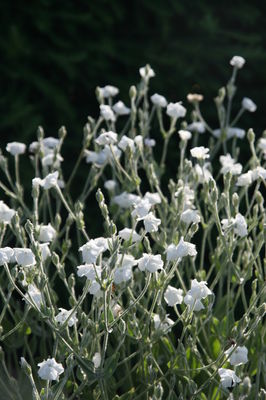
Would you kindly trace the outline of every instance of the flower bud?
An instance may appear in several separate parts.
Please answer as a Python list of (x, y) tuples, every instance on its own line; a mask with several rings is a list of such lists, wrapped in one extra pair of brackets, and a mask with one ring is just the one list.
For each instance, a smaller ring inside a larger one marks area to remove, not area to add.
[(254, 143), (255, 139), (255, 134), (252, 128), (250, 128), (247, 133), (247, 137), (250, 143)]
[(44, 136), (44, 131), (42, 126), (38, 126), (37, 131), (37, 136), (39, 141), (42, 140), (43, 140)]
[(67, 131), (65, 127), (66, 126), (63, 126), (59, 129), (58, 134), (59, 138), (62, 140), (66, 137), (67, 133)]
[(30, 365), (27, 362), (24, 357), (21, 357), (20, 361), (21, 365), (21, 367), (24, 371), (26, 374), (26, 375), (30, 376), (32, 374), (32, 370)]
[(132, 85), (129, 90), (129, 97), (134, 101), (136, 97), (137, 93), (137, 90), (135, 86), (133, 85)]

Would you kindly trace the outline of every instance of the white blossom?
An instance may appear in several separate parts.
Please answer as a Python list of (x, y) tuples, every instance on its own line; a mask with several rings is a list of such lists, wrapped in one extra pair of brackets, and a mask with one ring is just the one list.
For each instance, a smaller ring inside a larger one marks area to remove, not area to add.
[(47, 258), (51, 256), (51, 253), (49, 247), (49, 243), (40, 243), (39, 246), (40, 246), (42, 261), (44, 262)]
[(130, 138), (125, 135), (121, 138), (121, 139), (118, 145), (118, 147), (122, 149), (123, 151), (127, 151), (126, 150), (128, 146), (134, 153), (135, 148), (135, 144), (134, 140)]
[[(248, 362), (248, 349), (244, 346), (231, 346), (226, 352), (225, 350), (225, 354), (228, 355), (231, 353), (232, 353), (229, 358), (230, 365), (237, 366), (244, 364)], [(232, 352), (233, 350), (233, 354)]]
[[(76, 312), (75, 312), (71, 315), (72, 311), (73, 310), (67, 310), (63, 308), (59, 308), (60, 312), (55, 316), (56, 323), (57, 322), (62, 325), (64, 324), (67, 319), (68, 319), (68, 321), (67, 323), (69, 327), (72, 327), (76, 322), (77, 324), (78, 320), (76, 317)], [(70, 314), (71, 316), (70, 318), (69, 319)]]
[(31, 249), (23, 248), (14, 248), (14, 254), (17, 264), (21, 266), (28, 267), (34, 265), (36, 262), (35, 257)]
[(42, 158), (42, 166), (52, 166), (52, 164), (55, 168), (59, 168), (61, 163), (64, 159), (63, 158), (60, 154), (56, 154), (56, 156), (53, 152), (48, 154)]
[(28, 287), (27, 293), (25, 296), (26, 300), (34, 303), (38, 309), (40, 309), (42, 302), (43, 304), (42, 296), (40, 291), (34, 284), (30, 284)]
[(77, 270), (78, 270), (77, 274), (80, 278), (81, 277), (85, 276), (88, 280), (92, 281), (96, 280), (96, 278), (100, 279), (101, 277), (101, 267), (97, 265), (91, 264), (85, 264), (83, 265), (77, 266)]
[(107, 190), (112, 191), (114, 190), (117, 185), (117, 182), (114, 180), (107, 180), (106, 182), (105, 180), (104, 186)]
[(121, 116), (130, 114), (130, 108), (129, 108), (121, 101), (119, 101), (112, 106), (114, 107), (112, 107), (116, 114)]
[(135, 135), (134, 141), (137, 146), (140, 150), (143, 148), (143, 137), (141, 135), (137, 135), (136, 137)]
[(177, 289), (169, 285), (168, 285), (166, 290), (164, 294), (164, 298), (167, 304), (172, 307), (177, 304), (181, 304), (183, 301), (183, 290), (181, 289)]
[(201, 146), (199, 147), (195, 147), (190, 150), (190, 152), (192, 156), (193, 157), (201, 160), (202, 159), (210, 158), (209, 157), (209, 149), (204, 147), (205, 146)]
[(181, 259), (186, 256), (196, 256), (197, 254), (196, 247), (194, 244), (187, 242), (183, 240), (182, 236), (177, 246), (173, 244), (170, 244), (167, 248), (166, 253), (168, 262), (169, 261), (174, 261), (178, 259)]
[(257, 166), (256, 168), (252, 170), (252, 181), (256, 180), (260, 178), (264, 180), (266, 180), (266, 169), (260, 166)]
[(150, 65), (147, 64), (146, 66), (140, 68), (139, 71), (141, 77), (146, 81), (147, 81), (151, 78), (155, 76), (155, 72), (154, 71), (150, 66)]
[(190, 131), (186, 130), (179, 130), (178, 133), (180, 137), (181, 140), (184, 141), (189, 141), (187, 140), (191, 139), (192, 135)]
[(190, 310), (192, 309), (195, 311), (199, 311), (203, 309), (204, 309), (204, 305), (202, 304), (201, 300), (206, 298), (208, 295), (212, 295), (213, 294), (211, 290), (207, 287), (207, 282), (203, 281), (199, 282), (195, 279), (191, 281), (191, 289), (189, 290), (184, 298), (184, 303), (188, 306)]
[(218, 371), (219, 375), (221, 379), (221, 385), (225, 388), (230, 388), (236, 386), (237, 383), (241, 382), (241, 379), (236, 375), (234, 371), (229, 369), (223, 368), (219, 368)]
[(96, 369), (100, 367), (101, 363), (101, 354), (98, 352), (96, 352), (93, 357), (92, 359), (94, 366)]
[(194, 121), (196, 122), (193, 122), (187, 126), (187, 130), (197, 132), (201, 134), (205, 132), (205, 127), (204, 123), (203, 123), (199, 121)]
[(155, 193), (146, 192), (144, 196), (144, 199), (147, 199), (152, 207), (153, 205), (157, 204), (160, 204), (161, 202), (161, 198), (159, 194), (160, 193), (155, 192)]
[(56, 171), (55, 172), (48, 174), (44, 179), (36, 178), (33, 179), (32, 182), (33, 187), (37, 186), (41, 186), (46, 190), (47, 190), (58, 185), (58, 177), (59, 173), (60, 172)]
[(97, 259), (100, 254), (107, 250), (108, 246), (108, 244), (107, 239), (103, 238), (98, 238), (96, 239), (92, 239), (88, 242), (79, 248), (79, 252), (80, 250), (82, 252), (82, 256), (83, 262), (88, 263), (88, 264), (95, 263)]
[(100, 107), (100, 113), (104, 120), (109, 121), (115, 121), (115, 115), (111, 107), (108, 105), (101, 104)]
[(252, 182), (252, 171), (248, 171), (248, 172), (243, 174), (238, 177), (236, 184), (238, 186), (247, 186), (251, 184)]
[(151, 148), (155, 146), (156, 145), (156, 141), (154, 139), (146, 138), (144, 139), (144, 143), (147, 147)]
[(113, 197), (113, 202), (118, 205), (122, 208), (128, 208), (132, 206), (140, 200), (140, 197), (134, 194), (124, 192), (119, 195)]
[(8, 264), (11, 260), (13, 256), (14, 252), (12, 248), (8, 247), (3, 247), (5, 248), (0, 248), (0, 266), (4, 265), (6, 263)]
[(168, 313), (162, 321), (159, 315), (160, 314), (154, 314), (153, 317), (154, 324), (155, 330), (160, 330), (164, 332), (165, 333), (170, 330), (172, 326), (174, 323), (174, 321), (168, 317)]
[(248, 233), (247, 228), (247, 224), (245, 219), (244, 216), (239, 213), (238, 213), (235, 218), (227, 219), (223, 219), (221, 222), (222, 226), (225, 231), (229, 230), (231, 228), (233, 229), (235, 234), (239, 235), (241, 237), (247, 236)]
[(241, 174), (242, 170), (242, 166), (240, 163), (236, 163), (236, 161), (232, 158), (230, 154), (228, 153), (227, 155), (219, 157), (220, 163), (222, 164), (221, 173), (224, 174), (228, 173), (229, 172), (233, 175), (237, 175)]
[(114, 275), (114, 282), (115, 284), (119, 284), (123, 282), (126, 282), (132, 278), (132, 267), (136, 265), (137, 265), (137, 260), (131, 255), (123, 255), (119, 254), (118, 259), (118, 263), (119, 267), (115, 270)]
[(105, 132), (99, 135), (99, 137), (95, 139), (95, 142), (99, 145), (108, 145), (115, 144), (117, 141), (117, 133), (116, 133), (112, 131), (107, 131), (109, 132)]
[(161, 258), (161, 255), (155, 255), (144, 253), (142, 257), (138, 260), (138, 266), (141, 271), (145, 271), (145, 270), (152, 273), (157, 271), (158, 270), (163, 268), (163, 262)]
[(49, 357), (48, 359), (38, 364), (39, 368), (38, 373), (41, 379), (51, 381), (55, 380), (59, 380), (59, 375), (63, 373), (64, 369), (61, 363), (57, 363), (54, 358), (50, 359)]
[(156, 93), (151, 96), (151, 100), (153, 104), (159, 107), (165, 108), (167, 105), (167, 101), (165, 97)]
[(230, 61), (230, 65), (236, 67), (237, 69), (241, 69), (244, 65), (246, 61), (242, 56), (233, 56), (231, 60)]
[(151, 212), (149, 213), (143, 217), (137, 219), (138, 221), (143, 220), (146, 232), (156, 232), (158, 231), (158, 227), (161, 223), (161, 220), (155, 217), (155, 215)]
[(0, 222), (2, 222), (8, 224), (12, 221), (11, 220), (15, 214), (16, 211), (10, 208), (1, 200), (0, 201)]
[(188, 225), (192, 224), (193, 223), (199, 223), (200, 221), (200, 217), (198, 213), (198, 211), (190, 209), (186, 209), (186, 210), (182, 212), (181, 217), (181, 221)]
[(242, 101), (242, 108), (250, 112), (255, 112), (257, 108), (256, 104), (249, 98), (245, 97), (244, 97)]
[(166, 114), (170, 116), (171, 117), (176, 119), (185, 117), (187, 109), (182, 105), (182, 102), (177, 102), (175, 103), (170, 103), (168, 104)]
[(204, 165), (202, 166), (198, 164), (195, 164), (194, 169), (197, 176), (198, 180), (200, 183), (209, 182), (209, 181), (212, 177), (212, 175), (208, 168), (209, 168), (210, 164), (211, 163), (204, 163)]
[(136, 231), (129, 228), (124, 228), (124, 229), (119, 231), (118, 236), (122, 238), (123, 240), (127, 240), (131, 239), (132, 241), (132, 243), (134, 243), (141, 240), (141, 236), (140, 235), (136, 233)]
[(14, 156), (22, 154), (24, 154), (26, 150), (26, 145), (24, 143), (16, 142), (9, 142), (6, 147), (6, 151), (10, 153), (10, 154)]
[[(234, 137), (241, 139), (243, 139), (245, 135), (245, 131), (242, 129), (235, 127), (230, 127), (225, 130), (227, 140), (228, 139), (230, 139)], [(214, 131), (213, 129), (213, 134), (216, 138), (220, 138), (221, 134), (221, 129), (215, 129)]]
[(42, 242), (50, 242), (54, 240), (56, 236), (56, 231), (50, 223), (47, 225), (41, 225), (40, 227), (39, 240)]
[(148, 199), (142, 198), (144, 199), (140, 199), (137, 203), (134, 204), (134, 209), (131, 214), (133, 216), (131, 217), (136, 217), (141, 218), (145, 217), (148, 213), (151, 207), (151, 205)]
[(108, 85), (104, 86), (106, 87), (98, 88), (100, 92), (101, 96), (105, 98), (112, 97), (116, 96), (119, 92), (119, 89), (117, 87), (110, 85)]

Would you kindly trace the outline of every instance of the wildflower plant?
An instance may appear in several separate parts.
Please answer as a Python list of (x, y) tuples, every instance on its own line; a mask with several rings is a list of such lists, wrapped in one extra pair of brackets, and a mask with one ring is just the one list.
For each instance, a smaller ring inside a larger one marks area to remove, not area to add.
[[(212, 129), (201, 113), (202, 94), (187, 95), (188, 108), (180, 101), (169, 102), (162, 94), (150, 94), (151, 79), (156, 75), (149, 65), (140, 68), (140, 84), (130, 87), (127, 105), (118, 99), (119, 89), (110, 85), (95, 90), (99, 105), (99, 116), (95, 119), (90, 116), (85, 126), (80, 154), (70, 176), (66, 176), (61, 150), (68, 133), (64, 127), (59, 130), (58, 137), (46, 137), (42, 128), (38, 127), (37, 140), (27, 147), (19, 142), (8, 143), (0, 156), (1, 177), (0, 226), (0, 296), (1, 300), (0, 329), (1, 350), (0, 385), (6, 399), (22, 399), (25, 393), (35, 399), (159, 399), (248, 399), (263, 398), (265, 380), (264, 335), (263, 317), (265, 313), (265, 213), (263, 194), (265, 187), (266, 136), (257, 138), (251, 128), (247, 132), (236, 125), (244, 112), (256, 112), (256, 104), (250, 99), (244, 98), (236, 115), (232, 115), (232, 103), (236, 93), (236, 77), (246, 60), (237, 55), (231, 59), (232, 75), (227, 85), (219, 90), (214, 100), (218, 116), (218, 125)], [(29, 154), (33, 169), (31, 197), (23, 188), (23, 172), (20, 167), (21, 160)], [(91, 204), (95, 201), (95, 195), (101, 215), (102, 236), (94, 238), (90, 220)], [(176, 173), (165, 186), (169, 146), (175, 149)], [(243, 160), (239, 142), (245, 143), (250, 157)], [(79, 169), (83, 171), (84, 181), (76, 177)]]

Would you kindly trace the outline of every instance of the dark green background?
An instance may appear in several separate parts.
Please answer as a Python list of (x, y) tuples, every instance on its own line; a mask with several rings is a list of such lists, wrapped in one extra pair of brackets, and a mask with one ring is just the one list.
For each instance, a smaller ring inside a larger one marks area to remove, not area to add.
[(119, 0), (108, 1), (70, 0), (6, 1), (2, 0), (0, 16), (0, 80), (1, 86), (0, 107), (1, 113), (0, 124), (1, 148), (9, 141), (18, 140), (28, 143), (34, 138), (37, 126), (42, 124), (47, 135), (55, 135), (59, 127), (64, 124), (69, 132), (66, 150), (78, 149), (87, 115), (97, 116), (98, 108), (94, 95), (96, 85), (114, 84), (120, 88), (120, 97), (127, 102), (128, 87), (139, 80), (138, 68), (149, 62), (158, 76), (152, 80), (151, 93), (157, 91), (172, 101), (184, 100), (187, 93), (193, 90), (205, 94), (203, 110), (209, 116), (212, 126), (216, 128), (215, 109), (212, 100), (218, 88), (227, 82), (230, 72), (229, 60), (235, 54), (244, 56), (248, 61), (240, 74), (238, 82), (240, 86), (237, 99), (241, 101), (242, 96), (251, 97), (258, 105), (256, 116), (246, 114), (243, 120), (243, 128), (253, 127), (259, 136), (265, 127), (265, 111), (266, 23), (265, 19), (266, 3), (258, 0), (220, 1), (137, 0), (133, 1)]

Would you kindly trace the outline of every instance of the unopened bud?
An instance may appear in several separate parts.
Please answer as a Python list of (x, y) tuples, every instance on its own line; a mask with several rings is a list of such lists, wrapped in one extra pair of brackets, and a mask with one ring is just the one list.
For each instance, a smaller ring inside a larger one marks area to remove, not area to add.
[(132, 85), (129, 90), (129, 97), (134, 101), (136, 97), (137, 93), (137, 90), (135, 86), (133, 85)]
[(39, 141), (43, 139), (44, 137), (44, 131), (42, 126), (38, 126), (37, 131), (37, 136)]
[(27, 362), (24, 357), (21, 357), (20, 361), (21, 367), (28, 376), (30, 376), (32, 374), (32, 370), (31, 367)]

